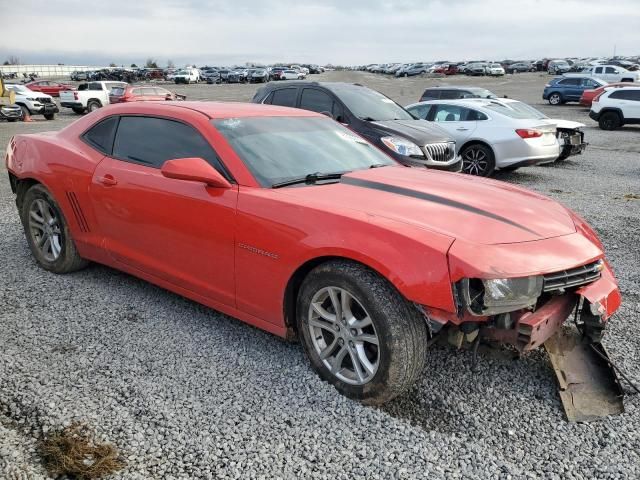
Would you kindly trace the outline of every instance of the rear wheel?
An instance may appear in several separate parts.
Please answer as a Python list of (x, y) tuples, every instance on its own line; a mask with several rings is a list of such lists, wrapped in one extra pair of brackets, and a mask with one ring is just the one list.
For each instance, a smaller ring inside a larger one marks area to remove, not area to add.
[(426, 323), (420, 315), (387, 281), (371, 270), (359, 264), (347, 261), (332, 261), (321, 265), (312, 271), (304, 281), (299, 294), (297, 305), (298, 332), (313, 368), (323, 379), (334, 385), (340, 393), (368, 404), (382, 404), (401, 394), (414, 384), (424, 367), (428, 337)]
[(605, 112), (600, 116), (599, 121), (599, 127), (604, 130), (614, 130), (620, 127), (622, 123), (620, 116), (615, 112)]
[(558, 105), (562, 104), (562, 98), (560, 94), (558, 93), (552, 93), (548, 98), (548, 100), (549, 104), (554, 105)]
[(72, 109), (74, 113), (78, 114), (82, 114), (86, 111), (85, 110), (84, 108), (79, 108), (75, 107)]
[(491, 149), (484, 145), (480, 144), (473, 144), (464, 148), (461, 153), (463, 164), (462, 171), (467, 174), (485, 177), (491, 176), (495, 168), (495, 158)]
[(92, 100), (88, 102), (87, 106), (87, 110), (88, 112), (92, 112), (100, 108), (101, 106), (100, 102), (93, 100)]
[(85, 267), (89, 263), (80, 257), (77, 251), (67, 224), (58, 205), (45, 187), (37, 183), (25, 193), (20, 210), (21, 219), (30, 249), (38, 264), (45, 269), (57, 273), (69, 273)]

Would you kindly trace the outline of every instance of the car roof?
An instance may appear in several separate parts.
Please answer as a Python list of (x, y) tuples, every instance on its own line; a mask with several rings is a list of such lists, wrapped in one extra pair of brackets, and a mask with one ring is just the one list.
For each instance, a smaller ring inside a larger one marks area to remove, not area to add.
[(412, 104), (406, 107), (407, 108), (417, 105), (424, 104), (450, 104), (464, 106), (469, 108), (473, 108), (484, 107), (491, 104), (494, 99), (473, 98), (468, 99), (454, 99), (432, 100), (428, 100)]
[(151, 115), (160, 113), (168, 106), (187, 109), (199, 112), (213, 119), (256, 117), (325, 117), (324, 115), (311, 111), (287, 107), (258, 104), (252, 103), (230, 102), (184, 101), (179, 102), (133, 102), (145, 104), (132, 106), (132, 103), (115, 104), (108, 107), (111, 114), (118, 114), (119, 110), (123, 110), (122, 114), (130, 114), (132, 108), (138, 109), (140, 114), (147, 114)]

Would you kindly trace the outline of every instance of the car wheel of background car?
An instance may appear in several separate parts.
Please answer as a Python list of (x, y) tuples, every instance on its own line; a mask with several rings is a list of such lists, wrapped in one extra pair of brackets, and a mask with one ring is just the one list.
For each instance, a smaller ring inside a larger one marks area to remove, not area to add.
[(100, 108), (101, 106), (100, 102), (98, 101), (92, 100), (87, 103), (87, 110), (88, 112), (92, 112)]
[(548, 98), (548, 100), (549, 104), (554, 105), (560, 105), (562, 102), (562, 98), (560, 94), (558, 93), (552, 93)]
[(53, 113), (49, 113), (51, 114), (44, 114), (44, 118), (47, 120), (54, 120), (55, 118), (55, 114)]
[(72, 108), (73, 112), (77, 114), (83, 114), (85, 111), (85, 109), (83, 108)]
[(85, 267), (89, 263), (80, 257), (73, 242), (70, 231), (58, 205), (45, 187), (37, 184), (28, 189), (22, 200), (20, 215), (30, 249), (39, 265), (45, 269), (57, 273), (69, 273)]
[(409, 76), (408, 73), (404, 73), (404, 76), (405, 78)]
[(478, 176), (487, 177), (491, 175), (495, 168), (495, 160), (494, 155), (490, 148), (484, 145), (476, 143), (477, 144), (472, 144), (464, 148), (461, 153), (463, 161), (463, 166), (462, 171), (465, 173)]
[(24, 105), (19, 105), (22, 111), (23, 117), (22, 115), (23, 120), (28, 118), (31, 114), (29, 109)]
[(375, 272), (355, 262), (335, 260), (322, 264), (309, 273), (302, 285), (297, 302), (297, 319), (298, 333), (314, 370), (325, 380), (334, 385), (338, 391), (347, 396), (371, 405), (382, 404), (403, 393), (417, 380), (424, 366), (429, 335), (424, 318), (384, 279)]
[(609, 111), (611, 112), (605, 112), (600, 116), (599, 121), (599, 127), (603, 130), (614, 130), (620, 127), (622, 122), (618, 113)]

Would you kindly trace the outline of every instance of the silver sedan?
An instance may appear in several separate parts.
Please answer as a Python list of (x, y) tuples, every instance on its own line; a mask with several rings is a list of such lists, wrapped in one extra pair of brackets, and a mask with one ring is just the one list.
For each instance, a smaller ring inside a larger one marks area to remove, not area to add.
[(420, 119), (436, 122), (452, 136), (460, 147), (459, 152), (463, 160), (463, 172), (480, 176), (490, 176), (496, 169), (505, 170), (515, 170), (521, 167), (543, 163), (553, 162), (559, 156), (560, 146), (556, 136), (556, 126), (551, 120), (524, 118), (528, 116), (491, 99), (460, 99), (458, 100), (431, 100), (410, 105), (405, 108)]

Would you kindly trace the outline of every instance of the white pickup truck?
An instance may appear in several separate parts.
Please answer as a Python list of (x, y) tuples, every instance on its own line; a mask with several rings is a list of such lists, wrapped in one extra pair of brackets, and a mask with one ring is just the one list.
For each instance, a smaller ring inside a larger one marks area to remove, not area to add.
[(127, 87), (127, 82), (109, 81), (97, 81), (93, 82), (83, 83), (79, 85), (77, 90), (65, 91), (60, 91), (60, 103), (61, 107), (71, 108), (75, 113), (80, 114), (87, 112), (91, 112), (110, 103), (109, 97), (111, 90), (115, 87)]
[(614, 65), (598, 65), (596, 66), (592, 66), (585, 69), (579, 73), (567, 73), (562, 76), (566, 77), (577, 76), (581, 77), (590, 76), (598, 78), (610, 83), (629, 82), (640, 82), (640, 72), (630, 71), (622, 67)]

